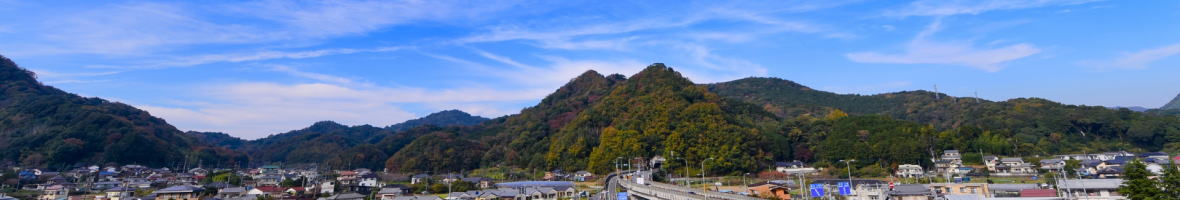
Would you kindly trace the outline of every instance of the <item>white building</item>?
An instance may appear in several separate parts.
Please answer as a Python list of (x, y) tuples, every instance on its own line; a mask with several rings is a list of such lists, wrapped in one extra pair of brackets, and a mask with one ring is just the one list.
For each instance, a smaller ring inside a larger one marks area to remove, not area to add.
[(818, 172), (818, 170), (814, 168), (806, 166), (805, 164), (799, 161), (794, 161), (792, 162), (776, 162), (776, 166), (775, 170), (778, 172), (788, 174), (806, 174)]
[(899, 165), (898, 168), (897, 172), (895, 174), (900, 177), (907, 178), (912, 178), (923, 177), (925, 173), (922, 167), (918, 165), (909, 164), (905, 164), (903, 165)]
[(1123, 179), (1072, 179), (1068, 180), (1058, 180), (1058, 185), (1062, 194), (1058, 195), (1070, 199), (1084, 199), (1107, 200), (1115, 200), (1128, 199), (1124, 196), (1123, 196), (1117, 192), (1117, 188), (1123, 183)]

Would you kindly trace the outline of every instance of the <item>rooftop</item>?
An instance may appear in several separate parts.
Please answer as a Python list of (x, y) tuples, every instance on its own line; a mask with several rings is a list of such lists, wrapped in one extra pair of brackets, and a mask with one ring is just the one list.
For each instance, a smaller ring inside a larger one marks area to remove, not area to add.
[(1070, 180), (1059, 180), (1058, 183), (1059, 187), (1063, 188), (1078, 189), (1116, 189), (1123, 183), (1123, 179), (1072, 179)]

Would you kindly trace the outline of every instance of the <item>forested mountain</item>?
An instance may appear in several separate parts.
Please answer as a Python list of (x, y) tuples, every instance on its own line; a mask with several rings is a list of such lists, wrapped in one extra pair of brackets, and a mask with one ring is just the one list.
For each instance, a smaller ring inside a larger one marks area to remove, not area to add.
[[(902, 92), (873, 95), (844, 95), (814, 90), (790, 81), (774, 78), (749, 78), (710, 85), (710, 90), (726, 97), (757, 104), (781, 117), (792, 119), (805, 119), (812, 116), (825, 116), (837, 110), (853, 115), (880, 115), (931, 126), (932, 131), (949, 131), (945, 137), (961, 141), (957, 146), (947, 146), (962, 149), (984, 149), (984, 142), (1010, 148), (997, 148), (991, 152), (1019, 155), (1040, 155), (1065, 152), (1094, 152), (1108, 150), (1175, 151), (1180, 150), (1180, 118), (1141, 113), (1123, 109), (1115, 110), (1097, 106), (1085, 106), (1067, 105), (1038, 98), (1021, 98), (998, 102), (972, 98), (952, 97), (944, 94), (921, 91)], [(1004, 141), (986, 141), (994, 138), (982, 138), (982, 133), (1001, 136)], [(968, 128), (972, 134), (960, 133)]]
[[(545, 156), (550, 148), (549, 137), (570, 122), (582, 111), (606, 95), (616, 83), (626, 79), (621, 75), (604, 76), (594, 71), (587, 71), (543, 99), (535, 106), (523, 109), (521, 113), (494, 119), (477, 126), (462, 130), (456, 129), (439, 131), (455, 134), (473, 143), (486, 146), (488, 150), (478, 153), (480, 166), (508, 165), (529, 168), (549, 169)], [(457, 171), (463, 168), (447, 168), (443, 169), (425, 168), (416, 168), (412, 165), (402, 165), (417, 160), (423, 160), (430, 156), (442, 157), (449, 156), (447, 152), (433, 152), (429, 154), (408, 154), (392, 157), (386, 163), (387, 168), (409, 171), (424, 171), (428, 170), (439, 171)], [(583, 142), (597, 142), (597, 137), (584, 136)], [(409, 147), (409, 151), (426, 152), (431, 149), (419, 150)], [(465, 152), (461, 155), (471, 155)]]
[(223, 147), (231, 149), (238, 149), (248, 141), (220, 132), (208, 132), (186, 131), (185, 134), (203, 144), (206, 144), (212, 146), (216, 146)]
[(1171, 101), (1160, 108), (1162, 110), (1180, 110), (1180, 95), (1176, 95), (1178, 96), (1171, 100)]
[(226, 148), (203, 145), (160, 119), (152, 116), (146, 112), (124, 104), (96, 98), (86, 98), (44, 85), (37, 81), (34, 73), (20, 68), (10, 60), (0, 56), (0, 160), (17, 163), (22, 166), (64, 168), (80, 164), (104, 164), (108, 163), (131, 164), (135, 163), (153, 166), (173, 166), (188, 160), (190, 164), (197, 164), (197, 160), (205, 164), (234, 164), (246, 161), (244, 156)]
[(250, 154), (253, 162), (262, 163), (284, 162), (289, 163), (321, 163), (332, 158), (337, 154), (347, 151), (351, 148), (365, 144), (373, 144), (379, 142), (385, 137), (393, 134), (393, 132), (382, 128), (366, 125), (351, 127), (328, 121), (318, 122), (307, 128), (274, 135), (248, 142), (239, 150)]
[[(684, 157), (695, 162), (711, 158), (712, 170), (723, 171), (757, 168), (759, 162), (770, 161), (774, 157), (764, 142), (765, 133), (758, 128), (760, 124), (773, 123), (777, 117), (750, 104), (736, 101), (728, 101), (707, 91), (705, 87), (696, 85), (670, 68), (656, 63), (630, 78), (619, 75), (604, 76), (593, 71), (586, 72), (547, 97), (537, 106), (527, 108), (519, 114), (495, 119), (465, 134), (446, 135), (439, 140), (456, 144), (472, 144), (480, 147), (471, 151), (479, 151), (486, 146), (489, 150), (482, 153), (481, 166), (505, 164), (530, 168), (553, 169), (588, 169), (598, 172), (608, 172), (616, 158), (647, 157), (678, 152), (677, 157)], [(392, 157), (386, 167), (402, 170), (441, 170), (416, 168), (412, 165), (400, 164), (430, 159), (415, 156), (429, 156), (440, 153), (469, 157), (472, 152), (438, 150), (428, 145), (422, 145), (423, 150), (419, 150), (417, 145), (409, 145), (402, 152), (430, 152)], [(457, 141), (454, 137), (465, 137), (466, 141)]]
[(462, 111), (456, 110), (448, 110), (444, 111), (433, 113), (421, 118), (409, 120), (401, 123), (395, 124), (385, 128), (394, 131), (404, 131), (413, 128), (426, 125), (439, 126), (468, 126), (475, 125), (490, 119), (487, 118), (474, 116)]
[[(477, 124), (487, 119), (456, 110), (449, 110), (430, 114), (426, 116), (383, 128), (365, 125), (351, 127), (328, 121), (318, 122), (307, 128), (274, 135), (246, 142), (236, 138), (226, 138), (217, 133), (201, 133), (205, 142), (235, 149), (249, 154), (255, 164), (278, 163), (318, 163), (330, 168), (343, 168), (362, 167), (376, 169), (384, 168), (385, 160), (418, 137), (440, 130), (445, 126), (468, 126)], [(240, 145), (232, 145), (240, 141)]]

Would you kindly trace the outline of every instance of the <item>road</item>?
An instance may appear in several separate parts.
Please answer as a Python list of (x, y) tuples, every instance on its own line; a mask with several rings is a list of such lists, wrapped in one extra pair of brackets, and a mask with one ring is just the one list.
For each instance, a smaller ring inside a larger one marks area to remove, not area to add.
[(631, 196), (654, 200), (760, 200), (762, 199), (740, 195), (723, 193), (692, 188), (669, 184), (650, 181), (644, 181), (645, 184), (638, 184), (635, 177), (651, 177), (651, 171), (639, 171), (637, 172), (628, 172), (610, 175), (606, 180), (604, 192), (598, 194), (597, 200), (617, 200), (616, 189), (623, 190), (625, 189)]

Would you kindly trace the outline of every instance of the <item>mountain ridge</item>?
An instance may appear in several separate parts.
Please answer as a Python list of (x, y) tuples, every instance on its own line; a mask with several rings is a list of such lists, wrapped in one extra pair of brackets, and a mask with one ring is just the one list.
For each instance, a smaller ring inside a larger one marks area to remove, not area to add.
[(1166, 104), (1160, 107), (1159, 109), (1164, 110), (1180, 110), (1180, 94), (1179, 94)]
[(6, 57), (0, 56), (0, 150), (0, 159), (15, 162), (25, 166), (59, 168), (80, 164), (135, 163), (153, 166), (169, 166), (187, 159), (195, 163), (212, 165), (217, 163), (231, 165), (243, 163), (242, 155), (227, 149), (202, 144), (177, 129), (162, 119), (152, 116), (147, 112), (123, 103), (113, 102), (98, 98), (86, 98), (43, 84), (36, 80), (36, 74), (20, 67)]

